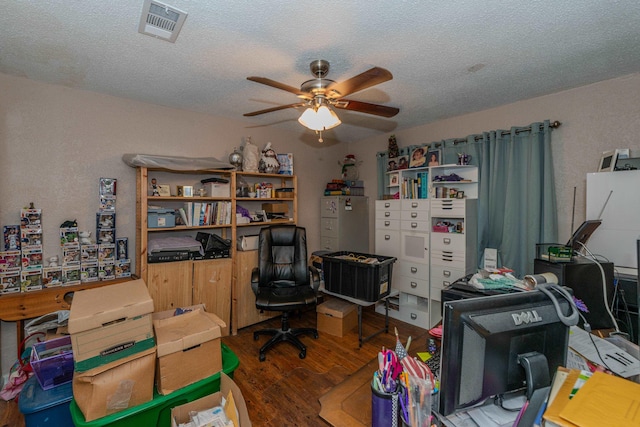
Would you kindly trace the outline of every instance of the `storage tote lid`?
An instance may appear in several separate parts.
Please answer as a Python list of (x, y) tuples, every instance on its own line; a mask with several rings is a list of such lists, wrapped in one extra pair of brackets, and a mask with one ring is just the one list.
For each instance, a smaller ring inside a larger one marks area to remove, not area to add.
[(344, 317), (355, 309), (356, 305), (344, 300), (336, 298), (333, 298), (317, 306), (317, 313), (320, 313), (328, 315), (332, 317), (340, 318)]
[(174, 209), (164, 208), (148, 208), (147, 211), (148, 213), (165, 214), (174, 214), (175, 216), (175, 211)]
[(54, 387), (48, 390), (43, 390), (37, 380), (35, 374), (26, 381), (20, 394), (19, 405), (20, 412), (27, 415), (48, 409), (58, 405), (70, 402), (73, 396), (72, 386), (71, 382)]
[(101, 327), (105, 324), (119, 320), (131, 318), (147, 314), (151, 314), (154, 310), (153, 301), (149, 294), (146, 283), (141, 279), (110, 285), (75, 292), (71, 306), (68, 324), (68, 332), (72, 334)]

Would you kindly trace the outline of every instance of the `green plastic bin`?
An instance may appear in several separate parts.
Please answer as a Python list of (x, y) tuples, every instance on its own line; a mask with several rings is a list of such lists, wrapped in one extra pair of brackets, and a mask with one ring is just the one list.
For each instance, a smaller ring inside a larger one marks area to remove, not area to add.
[[(211, 376), (167, 395), (160, 395), (154, 388), (154, 397), (151, 401), (89, 422), (85, 421), (84, 416), (73, 398), (70, 404), (71, 417), (76, 427), (90, 426), (94, 427), (103, 426), (126, 426), (137, 427), (144, 426), (171, 427), (170, 413), (172, 408), (220, 391), (220, 372)], [(239, 365), (239, 359), (223, 342), (221, 345), (223, 370), (229, 377), (233, 378), (233, 373)]]

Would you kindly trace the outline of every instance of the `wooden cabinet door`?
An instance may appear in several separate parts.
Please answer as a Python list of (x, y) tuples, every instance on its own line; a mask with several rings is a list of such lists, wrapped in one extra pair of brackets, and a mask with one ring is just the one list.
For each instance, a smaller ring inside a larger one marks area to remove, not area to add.
[(192, 305), (192, 261), (176, 261), (178, 262), (156, 263), (147, 264), (148, 277), (147, 284), (151, 298), (154, 300), (154, 307), (155, 311), (171, 310), (180, 307)]
[(193, 261), (193, 304), (204, 304), (208, 312), (214, 313), (226, 323), (226, 327), (222, 331), (223, 336), (229, 335), (231, 316), (231, 292), (232, 260), (228, 258), (221, 259)]
[(251, 288), (251, 275), (253, 268), (258, 266), (258, 251), (236, 251), (235, 272), (236, 275), (234, 295), (237, 314), (234, 318), (237, 318), (237, 326), (233, 326), (235, 330), (263, 321), (281, 314), (277, 312), (265, 312), (261, 313), (255, 306), (255, 295)]

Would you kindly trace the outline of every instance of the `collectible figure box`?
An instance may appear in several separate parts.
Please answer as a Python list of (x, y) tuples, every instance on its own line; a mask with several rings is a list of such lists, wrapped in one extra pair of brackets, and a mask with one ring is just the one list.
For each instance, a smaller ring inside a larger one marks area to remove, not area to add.
[(62, 267), (45, 267), (43, 270), (43, 286), (46, 288), (50, 288), (60, 286), (63, 284), (62, 279)]
[(19, 293), (21, 290), (21, 273), (19, 269), (18, 271), (8, 272), (0, 272), (0, 294)]
[(128, 356), (155, 347), (151, 314), (153, 310), (153, 302), (143, 280), (139, 279), (102, 287), (75, 292), (68, 323), (68, 329), (71, 336), (75, 360), (75, 371), (84, 371)]
[(36, 270), (25, 270), (21, 271), (21, 292), (29, 292), (43, 289), (42, 269)]
[(356, 305), (344, 300), (333, 298), (317, 306), (317, 327), (318, 331), (327, 333), (335, 336), (342, 337), (357, 326), (358, 321), (357, 314)]
[[(201, 398), (173, 408), (171, 411), (171, 427), (177, 427), (190, 422), (190, 413), (202, 411), (217, 407), (222, 405), (223, 400), (226, 400), (225, 407), (225, 412), (235, 416), (237, 413), (237, 422), (233, 426), (244, 427), (251, 427), (251, 423), (244, 398), (240, 390), (234, 381), (223, 372), (221, 372), (220, 387), (219, 391)], [(230, 394), (234, 399), (229, 399)]]
[(21, 268), (22, 259), (21, 258), (21, 251), (15, 251), (10, 251), (0, 252), (0, 273), (13, 272), (20, 272)]
[[(155, 354), (156, 349), (154, 345), (153, 347), (106, 364), (83, 372), (75, 371), (73, 379), (73, 394), (75, 403), (83, 414), (86, 421), (90, 421), (151, 401), (153, 397), (154, 380)], [(123, 389), (125, 385), (129, 387), (125, 390)]]
[(221, 340), (221, 328), (227, 327), (225, 322), (212, 313), (207, 313), (201, 305), (176, 316), (173, 310), (153, 314), (153, 321), (157, 342), (157, 354), (158, 358), (156, 374), (157, 391), (165, 395), (210, 376), (222, 369)]

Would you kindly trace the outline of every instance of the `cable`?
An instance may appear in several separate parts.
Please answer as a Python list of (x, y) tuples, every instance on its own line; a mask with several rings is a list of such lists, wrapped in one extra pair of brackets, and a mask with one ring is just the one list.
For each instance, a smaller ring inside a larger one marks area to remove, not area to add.
[(619, 328), (616, 320), (609, 306), (607, 295), (606, 282), (606, 277), (604, 269), (600, 263), (591, 252), (583, 243), (578, 241), (578, 242), (591, 256), (591, 258), (584, 256), (584, 258), (594, 263), (599, 267), (601, 274), (601, 281), (603, 294), (604, 304), (605, 308), (611, 319), (614, 325), (615, 332), (620, 333), (620, 329)]
[[(578, 318), (580, 314), (571, 295), (563, 288), (556, 284), (546, 283), (542, 284), (539, 284), (534, 288), (542, 292), (552, 301), (559, 319), (567, 326), (575, 326), (578, 322)], [(554, 290), (562, 296), (569, 304), (571, 312), (567, 317), (563, 314), (557, 299), (550, 290)]]

